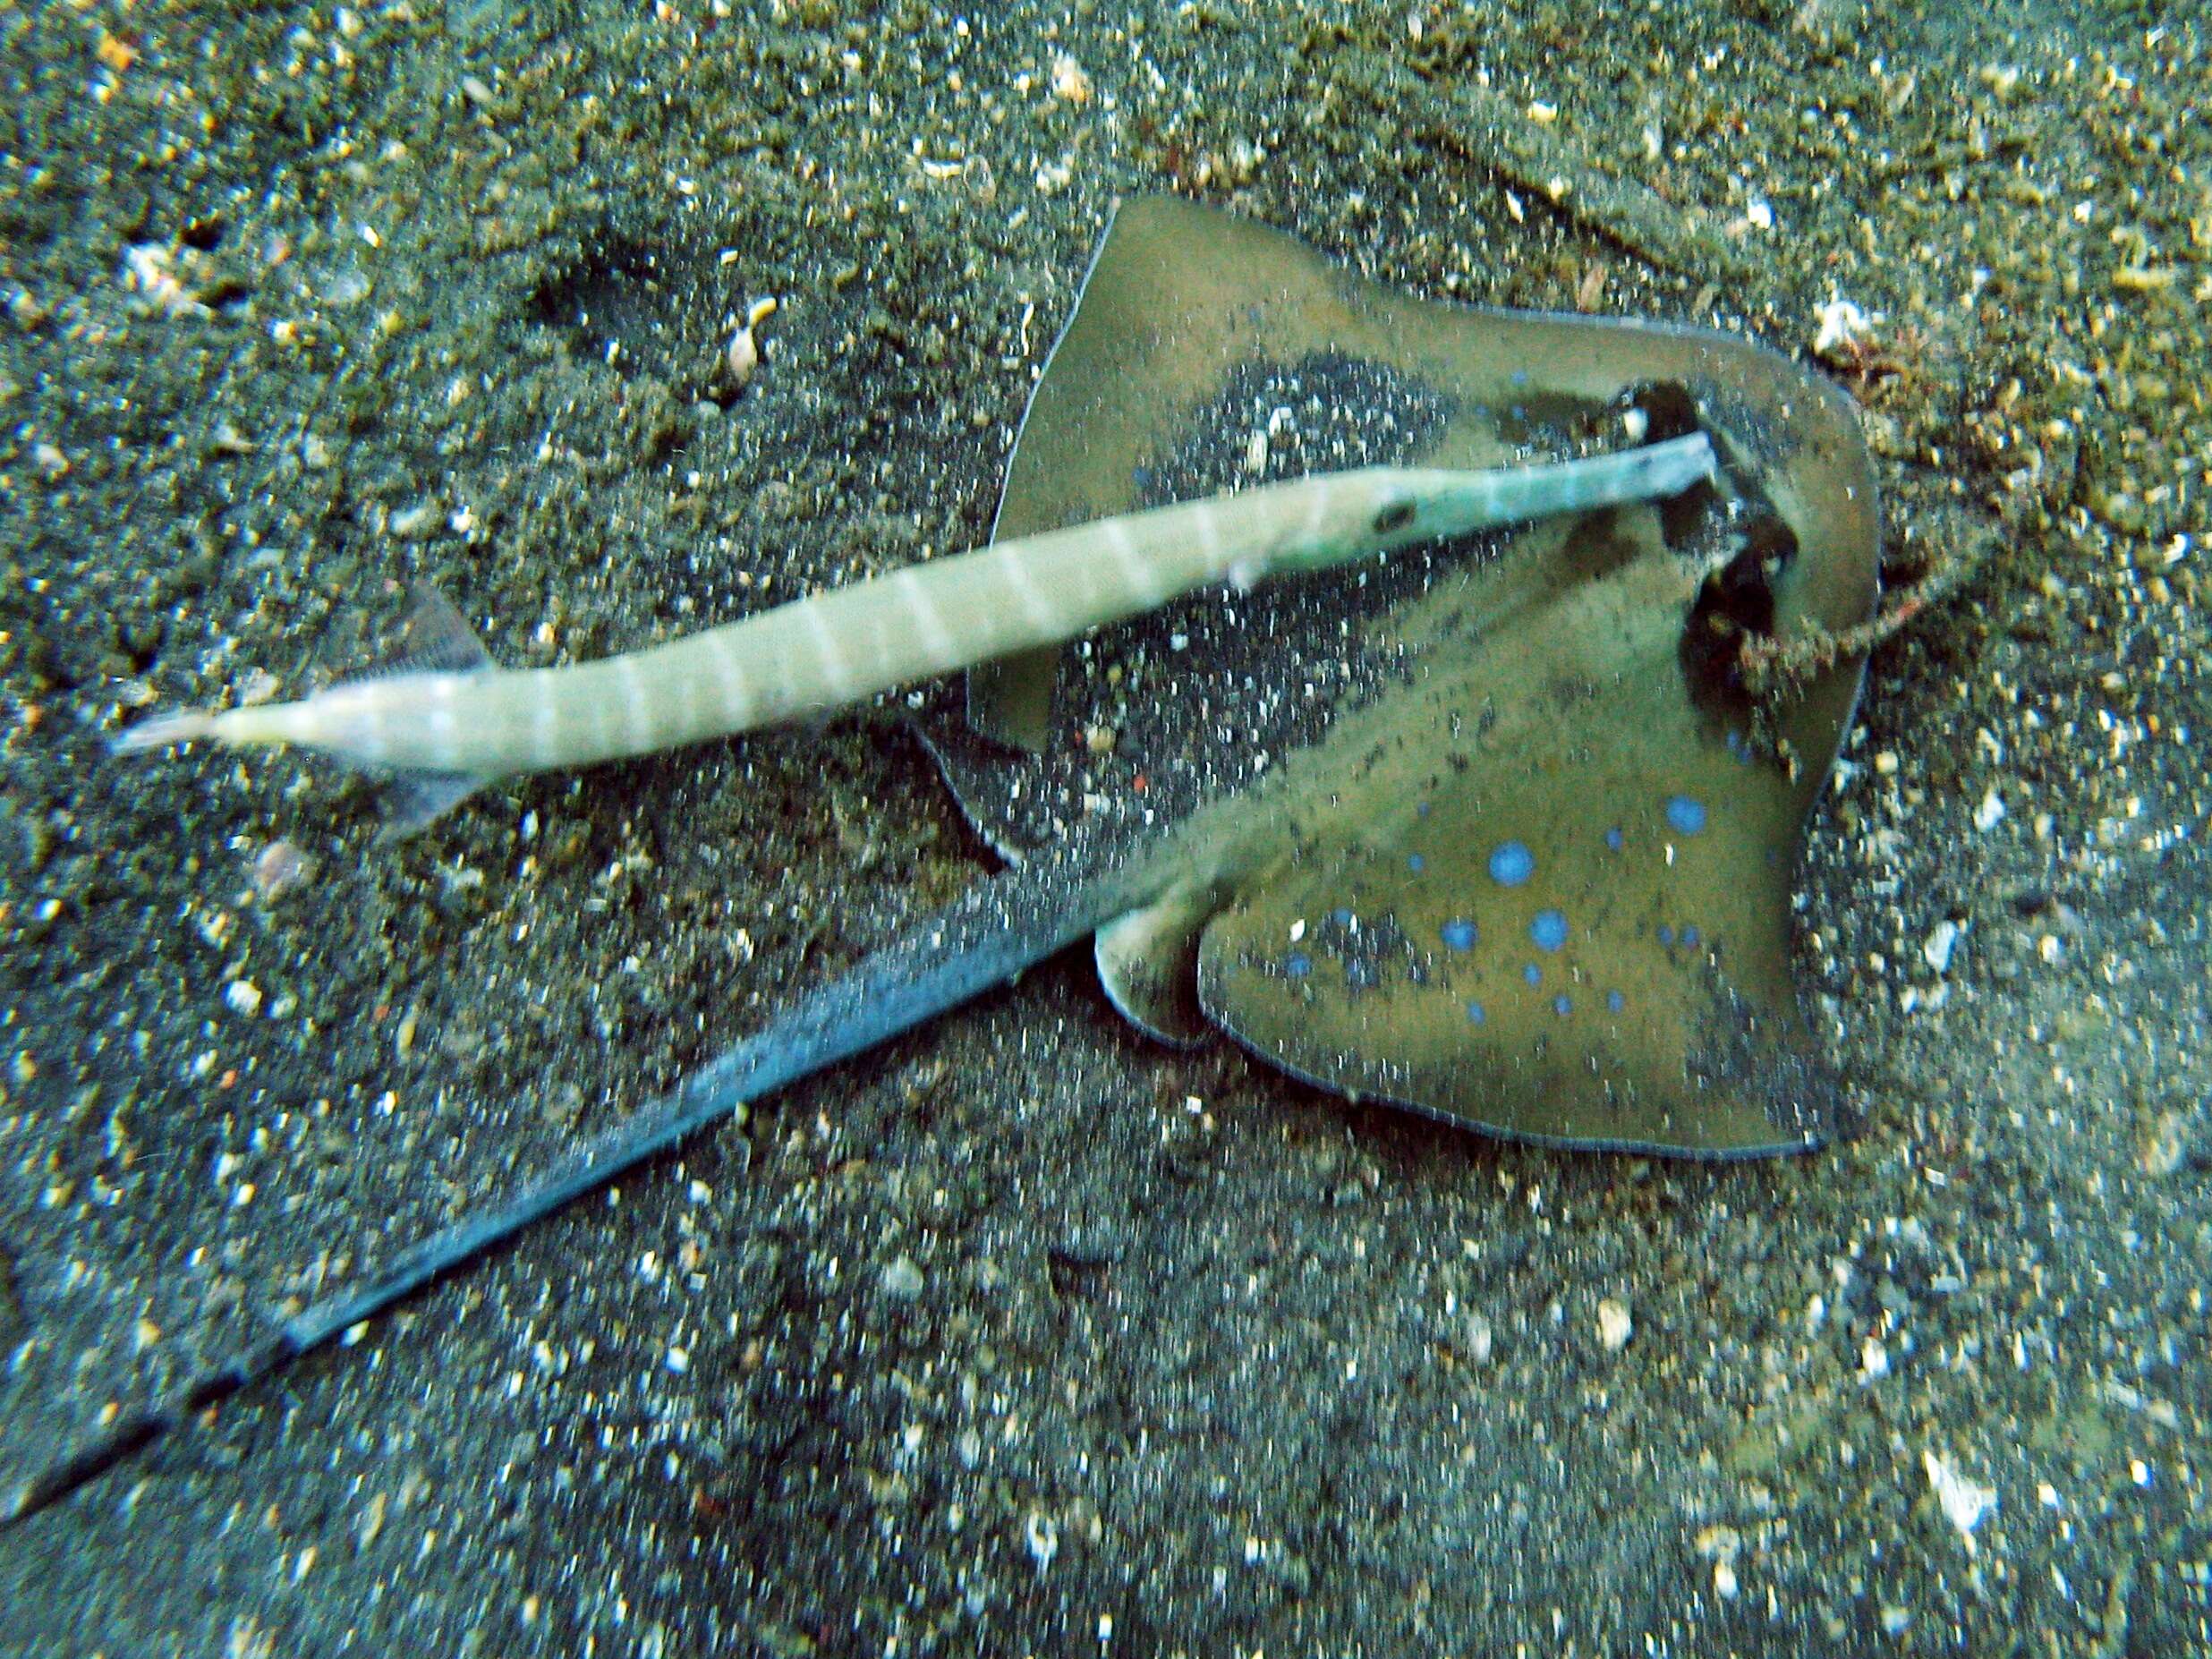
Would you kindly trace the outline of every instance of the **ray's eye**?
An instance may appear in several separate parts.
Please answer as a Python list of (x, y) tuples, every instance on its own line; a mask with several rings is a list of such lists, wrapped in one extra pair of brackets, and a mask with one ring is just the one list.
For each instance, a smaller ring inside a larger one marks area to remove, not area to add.
[(1651, 444), (1689, 435), (1700, 429), (1697, 402), (1687, 387), (1679, 382), (1654, 380), (1641, 383), (1630, 390), (1626, 399), (1628, 406), (1640, 414), (1647, 423), (1643, 440)]
[(1385, 507), (1377, 513), (1373, 524), (1374, 533), (1385, 534), (1402, 528), (1413, 519), (1415, 508), (1410, 502), (1400, 501)]

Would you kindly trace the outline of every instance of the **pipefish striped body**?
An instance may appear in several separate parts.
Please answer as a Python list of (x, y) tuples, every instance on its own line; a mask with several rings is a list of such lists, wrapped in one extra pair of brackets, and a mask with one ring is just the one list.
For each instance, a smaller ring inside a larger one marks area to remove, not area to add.
[(1083, 523), (901, 569), (651, 648), (570, 667), (499, 670), (442, 601), (444, 641), (399, 670), (352, 680), (291, 702), (156, 716), (118, 735), (113, 747), (127, 753), (204, 738), (233, 745), (295, 744), (397, 773), (404, 782), (396, 828), (414, 830), (490, 780), (655, 753), (829, 710), (904, 685), (1076, 636), (1221, 581), (1246, 589), (1274, 575), (1323, 569), (1375, 553), (1557, 514), (1670, 497), (1712, 475), (1715, 461), (1708, 438), (1698, 433), (1555, 464), (1468, 471), (1378, 466), (1325, 474)]

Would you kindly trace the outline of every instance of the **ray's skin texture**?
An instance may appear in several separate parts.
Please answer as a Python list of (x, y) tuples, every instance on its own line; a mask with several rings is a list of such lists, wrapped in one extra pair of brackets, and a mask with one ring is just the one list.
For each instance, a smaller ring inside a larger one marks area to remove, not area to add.
[[(271, 1323), (269, 1335), (104, 1432), (16, 1490), (6, 1511), (16, 1519), (64, 1495), (195, 1412), (237, 1391), (693, 1132), (955, 1006), (1087, 933), (1116, 1003), (1161, 1035), (1194, 1040), (1218, 1027), (1297, 1076), (1519, 1139), (1710, 1158), (1808, 1151), (1829, 1133), (1833, 1090), (1808, 1040), (1789, 975), (1790, 892), (1806, 817), (1856, 698), (1861, 658), (1839, 658), (1772, 719), (1779, 750), (1752, 744), (1751, 705), (1714, 641), (1848, 630), (1875, 608), (1876, 526), (1868, 458), (1840, 397), (1780, 357), (1727, 336), (1420, 303), (1347, 276), (1278, 234), (1172, 200), (1126, 207), (1110, 228), (1023, 430), (1000, 525), (1020, 535), (1217, 489), (1198, 441), (1228, 431), (1236, 455), (1257, 449), (1224, 412), (1255, 398), (1262, 430), (1306, 418), (1309, 441), (1353, 464), (1480, 466), (1579, 449), (1601, 430), (1713, 439), (1718, 476), (1668, 500), (1544, 520), (1446, 562), (1410, 558), (1363, 580), (1177, 608), (1114, 648), (1144, 695), (1115, 704), (1130, 675), (1062, 673), (1062, 723), (1151, 710), (1110, 764), (1072, 742), (1025, 759), (991, 739), (937, 733), (939, 755), (965, 806), (1018, 864), (792, 1004), (760, 1031), (549, 1172), (397, 1255), (379, 1276)], [(1051, 683), (1034, 659), (976, 687), (978, 718), (1002, 736), (1052, 730)]]

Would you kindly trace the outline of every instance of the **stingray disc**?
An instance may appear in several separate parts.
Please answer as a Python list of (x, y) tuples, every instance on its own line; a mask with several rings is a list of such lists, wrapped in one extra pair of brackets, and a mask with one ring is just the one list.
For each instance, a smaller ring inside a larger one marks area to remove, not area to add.
[(1773, 718), (1779, 746), (1754, 745), (1752, 712), (1729, 674), (1729, 642), (1859, 623), (1876, 603), (1877, 515), (1869, 461), (1848, 402), (1824, 382), (1766, 349), (1711, 332), (1460, 307), (1400, 294), (1332, 266), (1280, 234), (1170, 198), (1119, 210), (1027, 413), (998, 519), (1002, 538), (1308, 472), (1377, 463), (1476, 468), (1549, 461), (1702, 426), (1722, 454), (1723, 477), (1675, 502), (1552, 520), (1246, 592), (1208, 593), (1051, 656), (1014, 660), (971, 678), (970, 731), (932, 734), (947, 777), (974, 821), (1012, 857), (1048, 843), (1099, 870), (1138, 871), (1152, 898), (1100, 933), (1098, 957), (1110, 993), (1141, 1025), (1175, 1038), (1216, 1025), (1297, 1076), (1519, 1138), (1714, 1156), (1804, 1149), (1826, 1134), (1833, 1091), (1808, 1041), (1790, 977), (1790, 896), (1806, 815), (1838, 747), (1861, 672), (1846, 658)]

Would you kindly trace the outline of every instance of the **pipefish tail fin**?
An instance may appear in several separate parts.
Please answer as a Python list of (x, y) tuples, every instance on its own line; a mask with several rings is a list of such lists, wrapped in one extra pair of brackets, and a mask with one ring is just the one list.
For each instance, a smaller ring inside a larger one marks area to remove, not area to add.
[(874, 1047), (1014, 976), (1146, 898), (1112, 875), (1090, 880), (1048, 857), (987, 880), (770, 1019), (767, 1025), (540, 1176), (401, 1251), (365, 1281), (289, 1316), (273, 1318), (263, 1338), (181, 1382), (156, 1402), (112, 1424), (0, 1496), (0, 1527), (11, 1526), (65, 1498), (209, 1408), (278, 1374), (297, 1359), (509, 1240), (537, 1221), (711, 1125), (740, 1114), (746, 1104)]
[(189, 710), (150, 717), (109, 737), (110, 753), (120, 754), (139, 753), (215, 736), (214, 725), (217, 717), (212, 711)]
[(362, 687), (412, 677), (485, 675), (497, 666), (463, 615), (435, 588), (424, 583), (413, 588), (395, 649), (370, 667), (294, 702), (247, 705), (219, 710), (189, 710), (151, 717), (112, 736), (110, 751), (126, 755), (204, 739), (237, 746), (294, 744), (324, 751), (381, 774), (386, 779), (380, 842), (414, 834), (477, 791), (490, 779), (470, 773), (404, 766), (381, 767), (362, 745)]

